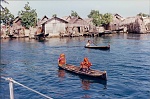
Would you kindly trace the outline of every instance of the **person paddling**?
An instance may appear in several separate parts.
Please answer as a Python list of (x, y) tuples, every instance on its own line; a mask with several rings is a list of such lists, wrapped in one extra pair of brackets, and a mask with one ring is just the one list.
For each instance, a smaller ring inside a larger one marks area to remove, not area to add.
[(92, 64), (86, 56), (83, 61), (83, 62), (80, 63), (80, 70), (84, 72), (88, 72), (89, 71), (91, 66), (92, 66)]
[(89, 40), (88, 39), (86, 46), (90, 46), (91, 45), (91, 41)]

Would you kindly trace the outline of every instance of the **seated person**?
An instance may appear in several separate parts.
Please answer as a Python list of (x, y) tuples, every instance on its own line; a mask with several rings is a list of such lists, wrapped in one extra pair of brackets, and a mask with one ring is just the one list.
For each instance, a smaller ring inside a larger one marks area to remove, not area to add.
[(80, 70), (86, 72), (88, 72), (90, 70), (90, 66), (93, 64), (87, 59), (89, 58), (85, 57), (83, 62), (80, 63)]
[(87, 72), (88, 70), (88, 69), (87, 65), (84, 65), (84, 62), (81, 62), (80, 65), (80, 70), (84, 72)]
[(42, 27), (38, 27), (36, 32), (36, 36), (37, 35), (42, 33)]
[(91, 45), (91, 41), (89, 39), (86, 45), (86, 46), (90, 46)]
[(65, 54), (64, 53), (60, 54), (60, 57), (58, 59), (58, 65), (61, 66), (65, 66), (66, 62)]

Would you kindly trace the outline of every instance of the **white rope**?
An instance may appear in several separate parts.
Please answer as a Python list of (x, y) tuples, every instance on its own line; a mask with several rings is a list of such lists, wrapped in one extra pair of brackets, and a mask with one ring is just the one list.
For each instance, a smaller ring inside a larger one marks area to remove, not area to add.
[(19, 85), (25, 88), (27, 88), (27, 89), (32, 91), (40, 95), (49, 99), (54, 99), (41, 93), (26, 86), (16, 81), (11, 78), (0, 77), (6, 80), (10, 81)]

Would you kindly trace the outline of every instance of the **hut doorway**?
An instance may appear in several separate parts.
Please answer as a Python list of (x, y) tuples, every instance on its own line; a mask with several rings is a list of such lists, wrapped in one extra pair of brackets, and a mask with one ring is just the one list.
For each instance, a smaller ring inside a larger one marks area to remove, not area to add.
[(77, 27), (79, 34), (80, 32), (80, 27)]

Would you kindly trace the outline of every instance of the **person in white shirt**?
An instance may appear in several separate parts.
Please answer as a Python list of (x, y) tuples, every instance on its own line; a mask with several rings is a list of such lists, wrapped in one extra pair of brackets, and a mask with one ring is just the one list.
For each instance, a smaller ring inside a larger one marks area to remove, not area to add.
[(86, 46), (90, 46), (91, 45), (91, 41), (89, 39), (86, 45)]

